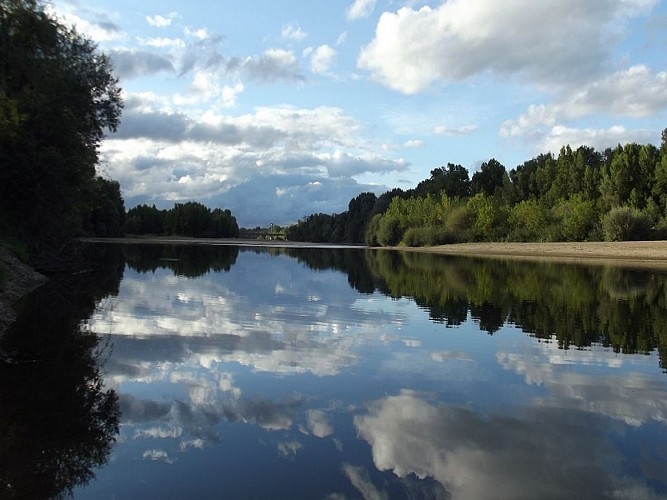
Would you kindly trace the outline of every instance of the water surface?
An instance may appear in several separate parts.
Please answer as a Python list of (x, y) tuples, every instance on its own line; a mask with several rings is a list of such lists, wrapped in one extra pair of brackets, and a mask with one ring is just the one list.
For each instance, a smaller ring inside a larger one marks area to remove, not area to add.
[(99, 465), (90, 464), (96, 478), (73, 489), (75, 498), (645, 498), (667, 496), (667, 276), (664, 272), (604, 267), (530, 263), (354, 249), (269, 249), (226, 246), (132, 246), (122, 247), (119, 283), (81, 316), (83, 329), (107, 347), (99, 358), (104, 391), (115, 394), (120, 417), (118, 438)]

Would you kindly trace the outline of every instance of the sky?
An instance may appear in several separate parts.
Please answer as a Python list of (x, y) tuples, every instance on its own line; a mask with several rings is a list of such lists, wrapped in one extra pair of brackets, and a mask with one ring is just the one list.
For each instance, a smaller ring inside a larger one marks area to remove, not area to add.
[(127, 209), (145, 202), (163, 208), (190, 201), (231, 210), (241, 227), (291, 224), (313, 213), (339, 213), (346, 210), (351, 199), (363, 192), (381, 193), (394, 188), (410, 189), (429, 176), (432, 169), (451, 163), (464, 165), (473, 176), (483, 162), (495, 157), (509, 170), (544, 152), (558, 153), (561, 147), (587, 145), (599, 150), (630, 142), (659, 144), (667, 121), (667, 0), (504, 0), (397, 1), (393, 0), (294, 0), (204, 1), (52, 0), (46, 8), (66, 25), (73, 25), (111, 57), (125, 104), (118, 131), (106, 137), (100, 148), (100, 173), (119, 181)]

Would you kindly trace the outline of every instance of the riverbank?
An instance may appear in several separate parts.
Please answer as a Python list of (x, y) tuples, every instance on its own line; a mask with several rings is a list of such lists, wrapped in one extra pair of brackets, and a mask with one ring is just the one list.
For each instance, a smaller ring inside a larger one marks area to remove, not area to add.
[(406, 250), (451, 255), (463, 255), (498, 258), (507, 258), (529, 260), (545, 260), (575, 263), (625, 265), (636, 267), (667, 268), (667, 241), (624, 241), (622, 242), (555, 242), (533, 243), (506, 243), (494, 242), (464, 243), (431, 247), (409, 248), (400, 248)]
[(17, 300), (48, 280), (46, 277), (38, 273), (15, 257), (8, 251), (0, 247), (0, 265), (3, 267), (5, 276), (3, 280), (0, 284), (0, 335), (2, 335), (6, 329), (15, 319), (15, 314), (13, 309), (13, 305)]
[[(637, 242), (560, 242), (538, 243), (502, 243), (494, 242), (466, 243), (426, 247), (394, 247), (389, 250), (397, 250), (448, 255), (465, 255), (475, 257), (497, 258), (622, 266), (644, 268), (667, 269), (667, 241), (641, 241)], [(12, 306), (18, 299), (46, 281), (45, 277), (28, 267), (8, 252), (0, 248), (0, 259), (6, 270), (5, 282), (0, 283), (0, 335), (14, 319), (14, 312)], [(146, 237), (142, 238), (88, 238), (81, 241), (90, 242), (133, 244), (202, 244), (310, 248), (350, 248), (352, 245), (337, 245), (301, 242), (233, 239), (210, 239), (174, 237)]]
[[(496, 257), (535, 260), (547, 260), (577, 263), (594, 263), (667, 268), (667, 241), (626, 241), (622, 242), (550, 242), (528, 243), (485, 242), (452, 244), (429, 247), (382, 247), (386, 249), (453, 255), (464, 255), (480, 257)], [(303, 242), (236, 239), (216, 239), (173, 237), (138, 237), (136, 238), (88, 238), (81, 241), (146, 244), (150, 243), (171, 244), (207, 244), (276, 247), (321, 248), (347, 248), (355, 246)]]

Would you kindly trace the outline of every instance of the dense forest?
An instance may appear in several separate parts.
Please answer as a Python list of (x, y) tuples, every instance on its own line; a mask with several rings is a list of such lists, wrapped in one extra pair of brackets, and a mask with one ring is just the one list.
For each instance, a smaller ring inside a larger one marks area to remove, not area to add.
[(351, 200), (347, 211), (339, 214), (312, 214), (288, 229), (287, 235), (290, 240), (329, 242), (365, 243), (374, 246), (422, 246), (473, 241), (559, 241), (664, 239), (667, 235), (667, 128), (662, 133), (661, 147), (631, 143), (601, 152), (586, 146), (573, 150), (568, 146), (562, 148), (557, 157), (550, 153), (540, 155), (509, 171), (494, 158), (486, 162), (470, 177), (467, 168), (451, 163), (433, 170), (430, 177), (408, 191), (394, 189), (377, 197), (372, 193), (364, 193)]

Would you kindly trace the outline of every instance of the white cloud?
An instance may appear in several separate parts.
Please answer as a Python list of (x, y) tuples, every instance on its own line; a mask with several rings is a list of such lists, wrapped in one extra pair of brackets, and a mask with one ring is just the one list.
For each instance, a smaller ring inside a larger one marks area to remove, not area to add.
[(404, 147), (409, 148), (418, 148), (423, 146), (425, 141), (414, 139), (410, 140), (409, 140), (404, 143)]
[(295, 23), (290, 23), (282, 26), (281, 37), (291, 40), (300, 41), (307, 37), (307, 33), (303, 31), (299, 25)]
[(368, 17), (372, 12), (375, 6), (376, 0), (355, 0), (353, 4), (348, 8), (346, 14), (348, 20), (356, 20)]
[(437, 135), (456, 136), (468, 135), (472, 133), (477, 129), (476, 125), (469, 124), (458, 127), (449, 127), (442, 125), (435, 126), (433, 129), (433, 133)]
[(636, 65), (629, 68), (601, 78), (568, 95), (559, 106), (563, 115), (570, 117), (584, 116), (596, 113), (603, 113), (614, 116), (620, 116), (638, 118), (653, 116), (667, 109), (667, 72), (662, 72), (655, 74), (645, 65)]
[(577, 353), (576, 359), (567, 359), (563, 351), (554, 344), (537, 343), (532, 346), (532, 354), (524, 352), (520, 354), (504, 352), (499, 352), (496, 357), (500, 365), (525, 377), (526, 383), (544, 386), (547, 393), (536, 401), (537, 405), (562, 409), (567, 408), (600, 415), (618, 420), (632, 426), (638, 426), (650, 421), (667, 423), (667, 402), (662, 395), (662, 386), (653, 380), (639, 373), (633, 373), (626, 369), (622, 375), (615, 376), (611, 374), (604, 380), (579, 372), (559, 369), (559, 365), (575, 363), (582, 365), (603, 366), (609, 368), (619, 367), (624, 361), (617, 358), (617, 354), (602, 349)]
[(454, 82), (489, 71), (501, 77), (520, 75), (523, 80), (545, 86), (567, 86), (589, 80), (593, 76), (601, 74), (607, 63), (618, 32), (617, 24), (622, 17), (646, 12), (656, 2), (644, 0), (595, 0), (587, 2), (576, 0), (563, 0), (559, 2), (535, 2), (531, 0), (514, 0), (507, 2), (492, 0), (448, 0), (436, 8), (425, 6), (417, 10), (405, 6), (395, 13), (384, 12), (378, 22), (374, 39), (359, 53), (358, 66), (371, 72), (373, 77), (391, 88), (407, 94), (420, 92), (436, 81)]
[(81, 33), (89, 37), (97, 42), (105, 42), (122, 40), (127, 38), (127, 34), (113, 21), (105, 14), (98, 14), (94, 16), (98, 19), (90, 21), (85, 19), (74, 13), (71, 6), (67, 4), (60, 4), (57, 8), (48, 2), (45, 6), (45, 12), (55, 17), (67, 26), (74, 26)]
[(232, 87), (230, 86), (224, 86), (221, 94), (222, 100), (221, 105), (226, 108), (230, 108), (235, 106), (238, 97), (244, 90), (244, 86), (242, 83), (238, 83)]
[(605, 128), (577, 127), (569, 124), (583, 118), (603, 116), (602, 117), (639, 119), (658, 115), (667, 109), (667, 72), (655, 73), (645, 65), (636, 65), (626, 69), (610, 74), (566, 92), (555, 94), (553, 104), (533, 104), (517, 118), (505, 121), (501, 126), (499, 132), (500, 136), (508, 138), (521, 137), (528, 139), (536, 145), (536, 152), (557, 151), (566, 144), (575, 147), (586, 145), (601, 150), (619, 143), (635, 142), (644, 143), (648, 142), (655, 143), (660, 141), (655, 131), (639, 129), (631, 130), (622, 125), (612, 125)]
[(370, 404), (368, 414), (356, 416), (354, 420), (359, 436), (371, 445), (374, 465), (381, 471), (391, 471), (401, 479), (413, 474), (420, 478), (430, 477), (442, 484), (451, 498), (474, 499), (523, 498), (529, 491), (532, 498), (563, 498), (596, 496), (604, 492), (611, 498), (623, 498), (622, 492), (634, 491), (638, 498), (653, 498), (648, 488), (617, 473), (613, 465), (622, 458), (609, 444), (604, 425), (597, 416), (576, 410), (541, 408), (524, 408), (520, 416), (480, 415), (467, 408), (432, 404), (414, 392), (404, 391), (399, 395), (382, 398)]
[(185, 44), (183, 40), (178, 38), (157, 37), (151, 38), (141, 38), (141, 37), (137, 39), (139, 45), (154, 47), (157, 48), (175, 48), (180, 49), (185, 48)]
[(321, 45), (314, 50), (310, 55), (310, 63), (311, 71), (318, 74), (323, 75), (328, 75), (336, 55), (336, 51), (328, 45)]
[(323, 410), (308, 410), (306, 414), (308, 430), (311, 434), (317, 437), (323, 438), (333, 434), (333, 427), (329, 417)]
[[(259, 214), (272, 214), (276, 223), (294, 222), (305, 215), (317, 212), (331, 213), (344, 210), (349, 200), (363, 190), (381, 191), (383, 185), (370, 189), (352, 179), (365, 173), (403, 171), (410, 165), (405, 160), (388, 158), (375, 151), (373, 144), (364, 138), (360, 124), (337, 108), (323, 107), (310, 109), (285, 106), (258, 108), (252, 113), (235, 116), (219, 113), (212, 109), (200, 115), (188, 114), (172, 110), (152, 94), (127, 96), (123, 120), (117, 133), (104, 142), (101, 149), (102, 160), (108, 167), (110, 175), (121, 183), (127, 205), (195, 199), (212, 205), (220, 197), (239, 219), (240, 224), (254, 223)], [(224, 90), (218, 99), (232, 105), (236, 96), (243, 91), (242, 84)], [(319, 183), (320, 187), (314, 192), (310, 186)], [(201, 82), (203, 92), (206, 86)]]
[(540, 152), (550, 151), (555, 153), (559, 151), (562, 146), (569, 145), (574, 148), (584, 145), (589, 146), (601, 151), (608, 147), (612, 147), (618, 144), (624, 144), (634, 142), (641, 144), (654, 143), (659, 143), (659, 132), (652, 130), (645, 130), (641, 129), (629, 130), (620, 125), (612, 126), (608, 128), (574, 128), (561, 125), (558, 125), (551, 128), (538, 147)]
[(211, 36), (206, 28), (193, 29), (195, 28), (186, 27), (184, 30), (184, 34), (191, 37), (195, 38), (199, 40), (205, 40)]
[(173, 12), (165, 17), (160, 15), (148, 16), (144, 17), (149, 25), (155, 27), (162, 28), (170, 26), (174, 18), (175, 18), (179, 15), (175, 12)]

